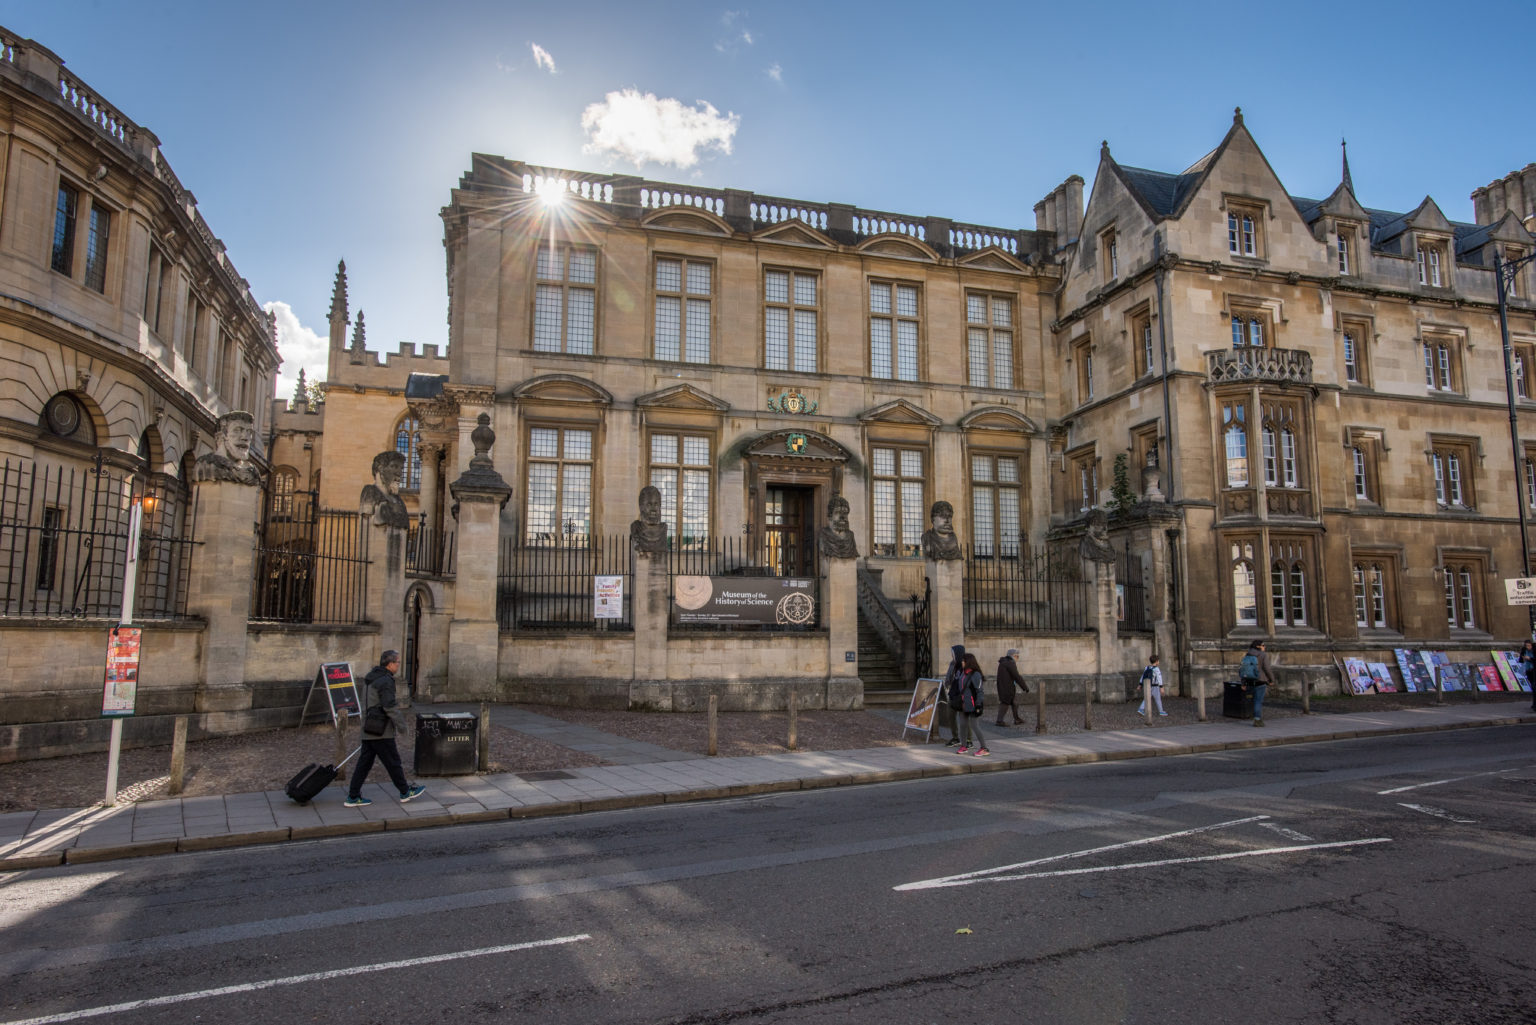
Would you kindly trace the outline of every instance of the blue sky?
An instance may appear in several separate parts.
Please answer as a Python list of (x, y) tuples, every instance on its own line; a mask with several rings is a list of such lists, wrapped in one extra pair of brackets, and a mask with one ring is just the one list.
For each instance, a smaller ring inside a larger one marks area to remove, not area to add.
[(316, 0), (251, 4), (162, 0), (0, 0), (0, 26), (52, 49), (90, 87), (155, 135), (260, 304), (277, 304), (285, 362), (278, 395), (289, 397), (300, 364), (316, 377), (336, 262), (347, 260), (352, 311), (365, 310), (370, 347), (447, 342), (441, 210), (475, 150), (557, 167), (614, 172), (997, 226), (1033, 228), (1033, 204), (1073, 172), (1092, 182), (1102, 139), (1122, 164), (1179, 171), (1219, 143), (1240, 104), (1249, 129), (1292, 194), (1323, 197), (1339, 182), (1339, 138), (1347, 137), (1356, 193), (1365, 206), (1408, 211), (1429, 194), (1453, 220), (1472, 220), (1470, 192), (1536, 159), (1528, 96), (1512, 86), (1529, 61), (1501, 44), (1531, 37), (1536, 7), (1511, 3), (1476, 15), (1413, 0), (1391, 3), (984, 3), (607, 3)]

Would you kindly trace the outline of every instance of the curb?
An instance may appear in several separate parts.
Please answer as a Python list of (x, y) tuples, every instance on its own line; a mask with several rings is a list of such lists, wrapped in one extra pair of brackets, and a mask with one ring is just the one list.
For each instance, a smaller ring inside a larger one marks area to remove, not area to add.
[(456, 825), (551, 817), (795, 791), (805, 791), (988, 773), (1315, 743), (1536, 723), (1536, 712), (1474, 722), (1433, 723), (1368, 730), (1344, 730), (1287, 737), (1257, 736), (1248, 739), (1045, 755), (995, 760), (977, 760), (765, 782), (702, 787), (697, 789), (574, 800), (471, 811), (452, 811), (395, 819), (383, 818), (165, 839), (92, 848), (66, 848), (0, 857), (0, 873), (176, 853), (187, 853), (372, 833), (441, 828)]

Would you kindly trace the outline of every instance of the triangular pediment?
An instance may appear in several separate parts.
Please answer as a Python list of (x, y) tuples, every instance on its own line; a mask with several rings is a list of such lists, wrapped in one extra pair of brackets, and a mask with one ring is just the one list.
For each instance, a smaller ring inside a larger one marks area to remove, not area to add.
[(961, 418), (958, 425), (963, 429), (994, 431), (1032, 435), (1038, 433), (1038, 426), (1027, 417), (1011, 407), (993, 405), (976, 408)]
[(1415, 230), (1447, 234), (1452, 232), (1452, 226), (1433, 199), (1426, 196), (1421, 205), (1406, 217), (1407, 226)]
[(712, 212), (698, 209), (672, 207), (655, 212), (644, 218), (641, 223), (646, 227), (722, 236), (729, 236), (734, 233), (728, 223)]
[(1026, 271), (1027, 267), (1022, 261), (998, 246), (991, 245), (957, 259), (957, 265), (973, 269), (997, 270), (1016, 273)]
[(858, 246), (859, 251), (870, 254), (888, 256), (905, 259), (916, 259), (937, 261), (939, 255), (922, 241), (903, 234), (887, 232), (868, 238)]
[(938, 427), (942, 422), (939, 418), (904, 399), (897, 399), (869, 409), (859, 415), (859, 420), (866, 423), (877, 422), (881, 423), (914, 425)]
[(1530, 232), (1526, 230), (1520, 219), (1512, 210), (1508, 210), (1490, 229), (1488, 237), (1490, 241), (1494, 241), (1523, 246), (1530, 246), (1533, 240)]
[(1369, 223), (1369, 215), (1358, 202), (1352, 191), (1341, 184), (1319, 207), (1320, 213), (1327, 216), (1364, 223)]
[(746, 445), (742, 453), (748, 458), (801, 459), (827, 462), (846, 463), (852, 459), (852, 453), (836, 441), (818, 432), (805, 430), (779, 430), (764, 435)]
[(635, 399), (635, 406), (642, 408), (663, 408), (692, 410), (723, 413), (729, 411), (730, 407), (728, 403), (696, 388), (688, 384), (680, 384), (640, 396)]
[(613, 403), (613, 396), (600, 386), (584, 378), (567, 374), (551, 374), (532, 378), (515, 387), (510, 394), (512, 398), (519, 401), (539, 401), (573, 403), (608, 406)]
[(786, 220), (755, 233), (753, 237), (755, 241), (831, 249), (836, 248), (835, 244), (828, 236), (799, 220)]

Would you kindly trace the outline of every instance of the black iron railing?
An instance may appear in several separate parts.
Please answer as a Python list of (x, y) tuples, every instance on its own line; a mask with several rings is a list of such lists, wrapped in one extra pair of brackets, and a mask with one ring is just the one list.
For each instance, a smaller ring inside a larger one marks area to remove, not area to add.
[(1076, 553), (1024, 545), (1017, 556), (1005, 557), (980, 553), (973, 549), (965, 561), (963, 591), (964, 619), (966, 630), (998, 630), (1048, 632), (1083, 632), (1092, 626), (1090, 590)]
[[(578, 536), (581, 544), (530, 545), (515, 537), (501, 538), (498, 566), (497, 613), (499, 629), (504, 632), (553, 631), (633, 631), (633, 555), (627, 534), (602, 537)], [(613, 594), (616, 577), (619, 596), (611, 603), (599, 600), (598, 585), (605, 585), (604, 598)], [(602, 611), (613, 611), (618, 615), (599, 617)]]
[(359, 624), (367, 622), (368, 520), (352, 510), (321, 510), (316, 492), (293, 492), (267, 498), (256, 544), (250, 617), (251, 621), (340, 625)]
[(1131, 552), (1128, 547), (1119, 554), (1117, 569), (1117, 617), (1119, 628), (1124, 630), (1143, 631), (1150, 629), (1150, 622), (1147, 605), (1147, 590), (1144, 581), (1141, 555)]

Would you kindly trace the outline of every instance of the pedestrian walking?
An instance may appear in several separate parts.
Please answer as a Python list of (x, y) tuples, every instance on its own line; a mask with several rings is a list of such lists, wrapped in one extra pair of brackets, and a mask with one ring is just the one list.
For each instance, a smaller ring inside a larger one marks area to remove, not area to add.
[(995, 725), (1001, 727), (1006, 727), (1005, 710), (1012, 710), (1012, 724), (1022, 724), (1016, 701), (1016, 687), (1026, 693), (1030, 691), (1017, 668), (1016, 659), (1020, 652), (1018, 648), (1010, 648), (998, 663), (995, 686), (999, 702)]
[(959, 742), (959, 712), (961, 707), (960, 690), (960, 680), (964, 671), (963, 660), (966, 653), (964, 645), (952, 645), (952, 659), (948, 666), (944, 677), (943, 690), (946, 702), (952, 712), (950, 724), (951, 736), (945, 742), (946, 746), (956, 746)]
[(1242, 683), (1253, 687), (1254, 707), (1253, 726), (1258, 727), (1264, 726), (1263, 715), (1263, 703), (1268, 685), (1272, 682), (1271, 665), (1266, 650), (1267, 640), (1262, 638), (1253, 641), (1240, 663), (1239, 676)]
[(969, 754), (972, 732), (975, 737), (975, 755), (979, 757), (989, 756), (990, 752), (985, 745), (985, 739), (979, 728), (979, 721), (984, 711), (982, 688), (985, 679), (975, 655), (967, 652), (963, 658), (964, 671), (960, 681), (961, 708), (957, 715), (958, 729), (962, 744), (956, 749), (959, 754)]
[(1528, 689), (1532, 695), (1532, 710), (1536, 712), (1536, 641), (1528, 639), (1523, 643), (1519, 656), (1519, 667), (1524, 671)]
[(1138, 714), (1146, 714), (1149, 700), (1154, 704), (1159, 716), (1166, 716), (1162, 701), (1162, 687), (1163, 683), (1158, 654), (1152, 654), (1140, 678), (1143, 695), (1141, 704), (1137, 710)]
[(373, 801), (360, 795), (360, 790), (376, 759), (382, 762), (403, 803), (411, 801), (425, 792), (424, 786), (410, 784), (405, 776), (395, 738), (398, 731), (407, 728), (404, 712), (397, 703), (395, 674), (400, 664), (399, 651), (391, 649), (381, 654), (380, 663), (365, 676), (364, 714), (360, 756), (350, 780), (347, 797), (344, 802), (345, 807), (365, 807)]

